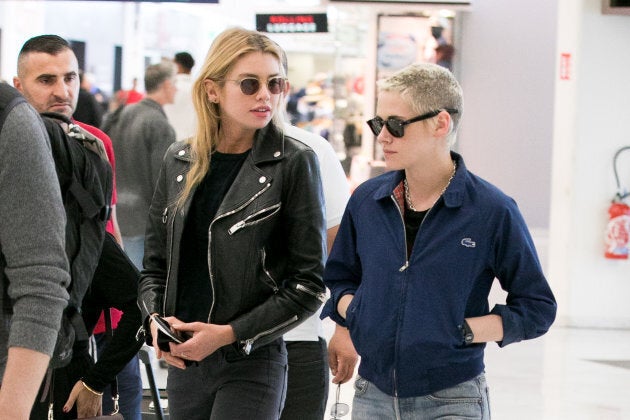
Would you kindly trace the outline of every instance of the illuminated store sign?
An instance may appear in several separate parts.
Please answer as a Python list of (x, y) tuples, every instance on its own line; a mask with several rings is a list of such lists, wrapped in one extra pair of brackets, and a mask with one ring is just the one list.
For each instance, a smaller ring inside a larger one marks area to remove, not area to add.
[(315, 14), (256, 14), (256, 27), (258, 31), (270, 33), (305, 33), (328, 32), (327, 23), (327, 15), (324, 13), (319, 13)]

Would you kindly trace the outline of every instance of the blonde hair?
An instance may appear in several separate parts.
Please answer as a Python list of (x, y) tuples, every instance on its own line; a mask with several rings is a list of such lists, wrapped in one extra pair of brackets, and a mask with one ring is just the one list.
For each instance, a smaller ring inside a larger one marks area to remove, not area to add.
[[(205, 80), (211, 80), (223, 87), (227, 76), (241, 57), (252, 52), (261, 52), (271, 54), (277, 58), (280, 65), (283, 52), (279, 46), (265, 35), (258, 32), (236, 27), (223, 31), (212, 43), (203, 64), (192, 90), (194, 107), (197, 115), (197, 123), (196, 134), (189, 140), (193, 162), (191, 168), (186, 177), (186, 182), (181, 195), (178, 200), (178, 204), (182, 205), (190, 194), (194, 187), (200, 183), (210, 168), (210, 158), (218, 140), (220, 123), (220, 108), (218, 103), (213, 103), (208, 97), (205, 87)], [(283, 121), (283, 113), (276, 109), (273, 116), (272, 123), (281, 129)], [(281, 65), (279, 67), (283, 77), (287, 77)], [(282, 96), (278, 104), (284, 104)]]
[(451, 71), (441, 66), (431, 63), (416, 63), (408, 66), (388, 77), (377, 82), (378, 90), (398, 93), (411, 109), (419, 114), (436, 110), (448, 108), (459, 111), (451, 114), (451, 131), (448, 137), (449, 146), (454, 143), (464, 109), (463, 90)]

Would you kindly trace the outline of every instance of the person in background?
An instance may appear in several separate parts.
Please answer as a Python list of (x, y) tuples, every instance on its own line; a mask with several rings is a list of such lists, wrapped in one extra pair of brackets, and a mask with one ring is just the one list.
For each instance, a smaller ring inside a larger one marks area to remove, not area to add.
[[(324, 416), (329, 391), (328, 354), (321, 321), (319, 317), (321, 309), (304, 322), (283, 336), (286, 345), (288, 357), (288, 372), (287, 393), (281, 419), (321, 420)], [(319, 162), (325, 203), (327, 238), (327, 251), (331, 249), (346, 205), (350, 194), (350, 188), (340, 162), (331, 144), (322, 137), (286, 122), (283, 128), (285, 134), (311, 147), (316, 154)], [(348, 371), (353, 375), (358, 356), (352, 345), (347, 329), (336, 324), (336, 329), (334, 337), (338, 342), (331, 366), (335, 375), (334, 382), (344, 382), (351, 379), (344, 374)], [(282, 53), (283, 71), (288, 72), (287, 55)], [(285, 96), (290, 93), (290, 82), (286, 81)], [(343, 377), (336, 376), (343, 372)]]
[(145, 96), (142, 92), (138, 91), (138, 80), (135, 76), (132, 80), (132, 87), (127, 90), (122, 90), (117, 93), (120, 95), (119, 102), (125, 105), (133, 104), (141, 101)]
[(89, 84), (84, 74), (81, 70), (79, 74), (80, 82), (80, 86), (76, 108), (73, 115), (73, 119), (94, 127), (100, 127), (101, 125), (104, 111), (101, 104), (99, 104), (94, 95), (89, 90)]
[[(79, 76), (78, 61), (68, 42), (57, 35), (41, 35), (32, 38), (25, 42), (18, 57), (18, 75), (14, 79), (15, 86), (38, 112), (55, 112), (71, 118), (76, 110), (79, 90)], [(124, 365), (129, 364), (118, 378), (120, 386), (121, 406), (125, 408), (126, 419), (137, 419), (140, 414), (140, 408), (142, 387), (137, 357), (128, 357), (126, 361), (120, 362), (128, 356), (124, 355), (113, 356), (109, 350), (109, 356), (104, 356), (103, 361), (114, 356), (113, 365), (106, 366), (116, 372), (120, 372)], [(115, 173), (115, 161), (112, 143), (109, 137), (98, 128), (73, 120), (88, 137), (97, 139), (103, 143), (113, 172)], [(116, 186), (114, 177), (114, 188), (112, 196), (111, 217), (106, 226), (106, 230), (114, 236), (118, 243), (122, 242), (116, 214)], [(90, 371), (91, 379), (95, 381), (90, 388), (102, 391), (95, 383), (101, 381), (100, 372), (100, 365)], [(112, 325), (115, 329), (123, 315), (117, 311), (112, 318)], [(67, 377), (72, 378), (79, 369), (71, 364), (66, 370), (72, 373)], [(82, 351), (77, 351), (76, 365), (80, 363)], [(90, 395), (86, 389), (80, 388), (83, 395)], [(110, 404), (109, 398), (105, 403), (106, 410)], [(55, 376), (60, 380), (64, 376), (60, 374)], [(63, 390), (62, 386), (58, 383), (58, 389)], [(103, 389), (110, 382), (106, 380)], [(62, 384), (71, 388), (72, 384)]]
[(0, 419), (27, 419), (48, 366), (57, 338), (62, 313), (68, 301), (67, 287), (70, 282), (68, 262), (65, 251), (65, 213), (46, 131), (36, 111), (25, 101), (8, 109), (4, 99), (21, 96), (16, 90), (5, 83), (0, 83), (0, 286), (2, 290), (0, 298)]
[[(196, 134), (188, 141), (172, 145), (165, 158), (151, 206), (146, 238), (144, 265), (140, 286), (139, 306), (143, 309), (147, 341), (169, 365), (167, 386), (170, 416), (179, 419), (279, 419), (286, 391), (287, 357), (282, 335), (313, 314), (324, 300), (324, 287), (321, 279), (325, 253), (324, 204), (317, 158), (314, 152), (302, 143), (282, 133), (285, 85), (286, 81), (281, 62), (282, 50), (264, 34), (239, 28), (231, 28), (219, 34), (212, 44), (193, 88), (193, 97), (198, 119)], [(158, 335), (157, 314), (164, 316), (174, 330), (189, 338), (181, 344), (163, 343), (164, 334)]]
[(145, 70), (144, 84), (147, 93), (145, 98), (136, 104), (125, 106), (109, 132), (118, 154), (117, 183), (121, 198), (119, 202), (119, 217), (125, 250), (138, 269), (142, 269), (142, 262), (144, 251), (144, 238), (146, 221), (155, 185), (164, 155), (169, 146), (174, 142), (176, 137), (174, 129), (169, 123), (163, 109), (163, 105), (173, 103), (176, 91), (174, 80), (174, 66), (169, 61), (148, 66)]
[(187, 52), (177, 52), (174, 57), (174, 62), (177, 68), (177, 72), (175, 76), (175, 84), (177, 91), (173, 103), (164, 105), (164, 110), (168, 118), (169, 122), (176, 131), (176, 140), (181, 141), (192, 136), (194, 133), (196, 125), (196, 116), (192, 99), (192, 90), (193, 80), (191, 72), (195, 62), (192, 56)]
[[(325, 269), (325, 282), (332, 292), (322, 314), (349, 328), (352, 341), (361, 357), (352, 408), (352, 419), (397, 418), (451, 418), (490, 419), (490, 410), (484, 368), (485, 342), (496, 341), (500, 347), (542, 335), (549, 329), (556, 316), (555, 298), (543, 273), (531, 236), (514, 200), (489, 183), (468, 171), (461, 156), (451, 150), (464, 109), (462, 88), (448, 69), (432, 63), (410, 65), (378, 83), (376, 116), (367, 123), (381, 144), (389, 172), (360, 184), (350, 199)], [(489, 308), (488, 296), (495, 277), (507, 294), (506, 303)]]

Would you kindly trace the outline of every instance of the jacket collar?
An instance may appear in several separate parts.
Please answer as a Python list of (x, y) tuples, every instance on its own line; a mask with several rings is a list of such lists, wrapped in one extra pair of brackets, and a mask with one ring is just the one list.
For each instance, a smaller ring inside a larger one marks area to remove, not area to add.
[[(462, 156), (455, 152), (451, 151), (451, 156), (456, 164), (456, 173), (444, 194), (444, 202), (447, 207), (458, 207), (462, 205), (465, 192), (465, 183), (467, 175), (467, 170)], [(376, 189), (373, 196), (375, 200), (389, 199), (390, 196), (394, 194), (395, 189), (402, 183), (404, 176), (404, 171), (400, 170), (384, 175), (387, 179), (380, 187)]]
[[(258, 165), (260, 163), (282, 160), (284, 156), (284, 135), (273, 124), (269, 124), (268, 126), (256, 132), (251, 154), (254, 164)], [(182, 142), (175, 147), (174, 153), (176, 158), (190, 162), (194, 160), (191, 155), (191, 148), (189, 143)]]
[(284, 134), (276, 128), (272, 122), (265, 127), (257, 131), (255, 135), (251, 156), (255, 164), (280, 160), (284, 158)]

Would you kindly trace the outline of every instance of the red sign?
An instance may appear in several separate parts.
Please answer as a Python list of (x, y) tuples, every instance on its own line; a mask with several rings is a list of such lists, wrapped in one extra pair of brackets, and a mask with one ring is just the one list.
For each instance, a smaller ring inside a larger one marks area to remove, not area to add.
[(324, 13), (316, 13), (312, 14), (256, 14), (256, 27), (258, 31), (272, 33), (305, 33), (328, 32), (327, 23), (327, 15)]
[(560, 60), (560, 80), (570, 80), (571, 78), (571, 54), (569, 53), (561, 53)]

